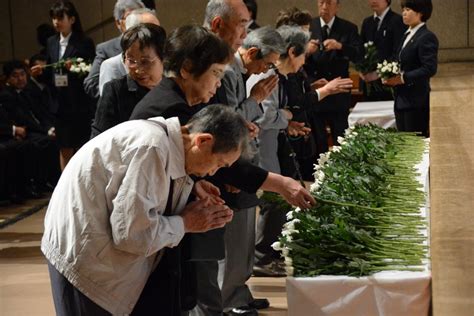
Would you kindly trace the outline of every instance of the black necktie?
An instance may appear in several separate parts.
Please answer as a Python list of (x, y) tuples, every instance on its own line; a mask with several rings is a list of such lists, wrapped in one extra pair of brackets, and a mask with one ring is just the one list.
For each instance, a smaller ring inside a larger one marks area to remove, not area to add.
[(327, 38), (328, 40), (329, 32), (329, 27), (328, 25), (324, 25), (322, 29), (322, 39), (323, 43)]
[(375, 39), (377, 31), (378, 31), (380, 19), (379, 17), (374, 17), (374, 26), (373, 35), (373, 39)]

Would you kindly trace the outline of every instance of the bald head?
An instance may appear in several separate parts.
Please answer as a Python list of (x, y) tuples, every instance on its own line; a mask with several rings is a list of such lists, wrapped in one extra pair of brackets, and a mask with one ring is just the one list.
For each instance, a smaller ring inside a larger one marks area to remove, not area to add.
[(154, 12), (150, 10), (145, 8), (140, 8), (142, 9), (137, 9), (132, 11), (127, 17), (125, 23), (126, 28), (127, 30), (134, 26), (135, 26), (142, 23), (148, 23), (158, 25), (160, 25), (160, 23)]
[(240, 47), (247, 34), (247, 26), (250, 21), (250, 13), (242, 0), (210, 0), (207, 5), (204, 23), (204, 26), (221, 38), (235, 51)]

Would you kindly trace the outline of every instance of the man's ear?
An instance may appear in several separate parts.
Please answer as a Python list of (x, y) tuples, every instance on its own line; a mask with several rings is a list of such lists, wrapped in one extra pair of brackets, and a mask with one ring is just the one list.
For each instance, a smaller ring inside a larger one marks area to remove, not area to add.
[(295, 53), (295, 47), (290, 47), (288, 50), (288, 56), (292, 59), (296, 58), (297, 57)]
[(259, 56), (260, 49), (256, 47), (252, 47), (247, 50), (247, 54), (250, 60), (254, 61), (260, 59)]
[(195, 138), (195, 145), (201, 149), (203, 149), (208, 146), (211, 150), (214, 143), (214, 137), (212, 134), (208, 133), (199, 133)]
[(218, 16), (217, 16), (215, 17), (214, 17), (210, 24), (211, 30), (213, 33), (217, 33), (222, 27), (223, 26), (223, 22), (222, 17)]

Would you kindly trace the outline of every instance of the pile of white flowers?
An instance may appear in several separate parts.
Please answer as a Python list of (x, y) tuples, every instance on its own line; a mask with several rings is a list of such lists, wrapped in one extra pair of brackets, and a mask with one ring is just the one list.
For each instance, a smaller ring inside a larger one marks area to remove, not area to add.
[[(315, 182), (311, 185), (310, 190), (313, 193), (317, 192), (325, 177), (325, 175), (322, 169), (326, 164), (330, 163), (330, 157), (332, 152), (338, 152), (347, 143), (346, 140), (347, 139), (357, 136), (357, 132), (355, 132), (353, 126), (345, 130), (344, 137), (338, 136), (338, 142), (341, 146), (334, 146), (326, 153), (321, 153), (317, 164), (314, 165), (315, 174), (314, 174)], [(286, 217), (289, 222), (285, 223), (282, 230), (282, 236), (284, 236), (288, 242), (292, 242), (292, 235), (298, 233), (299, 231), (295, 229), (295, 224), (301, 221), (298, 219), (294, 219), (294, 213), (302, 212), (300, 208), (295, 208), (295, 209), (287, 213)], [(272, 248), (277, 251), (281, 251), (284, 259), (287, 276), (292, 276), (294, 272), (293, 262), (289, 254), (291, 250), (288, 246), (283, 246), (279, 241), (272, 243)]]
[(381, 79), (387, 79), (396, 76), (400, 74), (400, 68), (399, 63), (395, 61), (391, 62), (389, 62), (386, 60), (384, 60), (383, 63), (378, 63), (377, 66), (377, 73)]
[(86, 74), (90, 72), (91, 68), (91, 64), (86, 64), (82, 58), (79, 58), (75, 59), (69, 69), (69, 71), (74, 73), (81, 74)]

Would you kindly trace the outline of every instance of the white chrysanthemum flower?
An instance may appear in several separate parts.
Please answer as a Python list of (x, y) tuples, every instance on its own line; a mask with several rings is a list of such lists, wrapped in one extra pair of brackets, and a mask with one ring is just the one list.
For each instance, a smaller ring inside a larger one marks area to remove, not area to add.
[(272, 247), (275, 251), (279, 251), (283, 250), (281, 243), (278, 241), (276, 242), (275, 242), (271, 245)]
[(320, 186), (319, 182), (313, 182), (315, 183), (311, 184), (310, 189), (311, 192), (318, 192), (320, 188)]
[(288, 257), (289, 255), (289, 248), (285, 247), (281, 250), (283, 255), (283, 256)]
[(319, 180), (322, 184), (323, 180), (324, 182), (325, 176), (324, 172), (320, 172), (318, 176), (318, 182)]
[(294, 274), (294, 268), (292, 267), (285, 267), (286, 272), (287, 276), (293, 276)]
[(298, 207), (294, 209), (294, 212), (297, 213), (301, 212), (301, 208), (299, 207)]
[(286, 266), (291, 266), (293, 265), (293, 261), (291, 257), (285, 257), (285, 261), (284, 261)]
[(293, 215), (293, 211), (289, 211), (286, 215), (287, 220), (292, 220), (294, 218)]
[(286, 223), (285, 222), (284, 227), (288, 230), (286, 231), (290, 231), (290, 232), (295, 230), (295, 223), (292, 221), (290, 221)]
[(79, 57), (75, 60), (79, 63), (80, 63), (84, 61), (84, 59), (80, 57)]
[(340, 152), (341, 150), (341, 146), (333, 146), (332, 149), (333, 152)]
[(383, 63), (384, 67), (385, 66), (388, 64), (387, 60), (384, 60)]
[(374, 44), (373, 41), (369, 41), (368, 44), (370, 46), (372, 46)]
[(340, 143), (344, 142), (345, 139), (343, 137), (339, 136), (337, 138), (337, 142)]
[(368, 43), (364, 43), (364, 47), (367, 48), (368, 47)]

